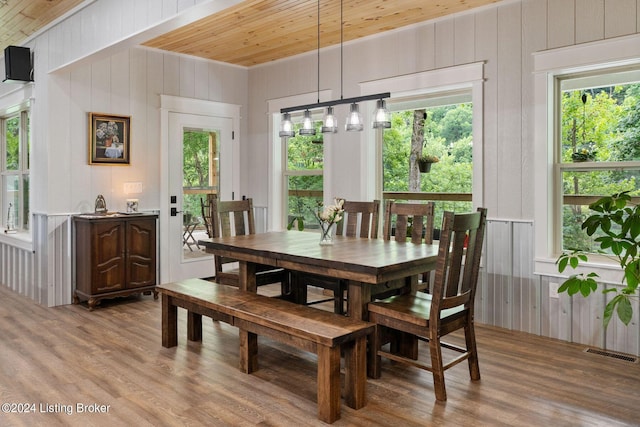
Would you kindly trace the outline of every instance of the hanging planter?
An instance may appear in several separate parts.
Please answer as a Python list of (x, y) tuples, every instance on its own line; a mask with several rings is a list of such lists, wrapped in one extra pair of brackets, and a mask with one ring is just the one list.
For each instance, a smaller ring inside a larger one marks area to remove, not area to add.
[(418, 165), (420, 173), (426, 173), (430, 172), (432, 163), (433, 164), (439, 162), (439, 158), (437, 156), (431, 155), (426, 155), (419, 157), (417, 160)]
[(418, 160), (418, 164), (419, 170), (421, 173), (426, 173), (430, 172), (432, 162), (422, 161), (424, 160)]

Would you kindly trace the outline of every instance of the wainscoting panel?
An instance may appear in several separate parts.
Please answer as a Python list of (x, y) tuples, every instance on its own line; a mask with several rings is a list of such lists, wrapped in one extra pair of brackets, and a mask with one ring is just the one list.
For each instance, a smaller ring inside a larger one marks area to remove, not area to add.
[(72, 303), (71, 226), (71, 216), (66, 214), (49, 216), (42, 214), (34, 214), (32, 222), (33, 251), (6, 243), (0, 243), (0, 280), (2, 284), (15, 292), (28, 297), (36, 302), (50, 307)]
[(512, 286), (513, 291), (512, 316), (512, 329), (540, 335), (540, 291), (537, 280), (533, 274), (534, 269), (533, 252), (534, 227), (532, 222), (512, 222), (512, 229), (513, 242), (512, 251), (513, 255)]
[(513, 256), (511, 248), (512, 236), (512, 225), (509, 221), (489, 220), (487, 222), (485, 251), (484, 256), (484, 265), (487, 273), (483, 275), (485, 280), (478, 292), (481, 299), (482, 308), (481, 312), (482, 316), (477, 318), (479, 322), (511, 329), (512, 321), (512, 295), (511, 276), (513, 268)]

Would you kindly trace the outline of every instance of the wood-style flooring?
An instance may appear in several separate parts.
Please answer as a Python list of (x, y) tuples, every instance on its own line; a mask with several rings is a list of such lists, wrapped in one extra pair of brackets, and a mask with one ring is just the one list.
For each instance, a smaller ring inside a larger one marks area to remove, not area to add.
[[(186, 312), (179, 310), (179, 345), (168, 349), (161, 347), (161, 303), (149, 296), (105, 301), (92, 313), (80, 305), (45, 308), (0, 286), (0, 382), (0, 426), (325, 426), (316, 417), (316, 356), (260, 337), (260, 370), (249, 376), (238, 371), (238, 330), (228, 325), (203, 320), (203, 343), (186, 342)], [(482, 380), (470, 382), (466, 361), (445, 373), (448, 398), (446, 403), (435, 402), (431, 373), (383, 360), (382, 379), (368, 381), (368, 405), (357, 411), (342, 404), (342, 416), (334, 426), (624, 426), (640, 424), (640, 364), (584, 352), (585, 347), (531, 335), (478, 325), (477, 334)], [(8, 413), (7, 409), (29, 409), (30, 413)], [(421, 358), (427, 354), (426, 344), (421, 343)]]

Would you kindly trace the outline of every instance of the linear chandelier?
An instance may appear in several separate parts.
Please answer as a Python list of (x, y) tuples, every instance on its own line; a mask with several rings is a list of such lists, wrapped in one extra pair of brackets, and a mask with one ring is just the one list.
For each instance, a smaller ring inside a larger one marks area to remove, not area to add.
[(389, 92), (361, 96), (343, 99), (343, 28), (344, 24), (343, 15), (343, 0), (340, 3), (340, 61), (341, 95), (339, 100), (320, 102), (319, 97), (320, 89), (319, 85), (320, 71), (320, 0), (318, 0), (317, 13), (317, 85), (318, 100), (316, 103), (283, 108), (280, 111), (282, 115), (279, 137), (295, 137), (295, 132), (290, 113), (296, 111), (304, 111), (302, 127), (299, 131), (299, 135), (316, 135), (316, 130), (311, 117), (311, 109), (326, 108), (321, 129), (321, 133), (337, 133), (338, 123), (333, 110), (334, 105), (350, 104), (350, 110), (345, 123), (345, 131), (362, 131), (364, 126), (358, 103), (364, 101), (377, 100), (377, 105), (373, 117), (373, 128), (385, 129), (391, 127), (390, 114), (386, 107), (385, 99), (391, 97)]

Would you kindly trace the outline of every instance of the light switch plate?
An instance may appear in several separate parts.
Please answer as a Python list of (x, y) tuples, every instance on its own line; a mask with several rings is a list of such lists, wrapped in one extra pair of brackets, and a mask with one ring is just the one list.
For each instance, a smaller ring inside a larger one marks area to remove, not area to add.
[(142, 193), (143, 187), (142, 182), (128, 182), (124, 183), (124, 190), (125, 194), (137, 194)]

